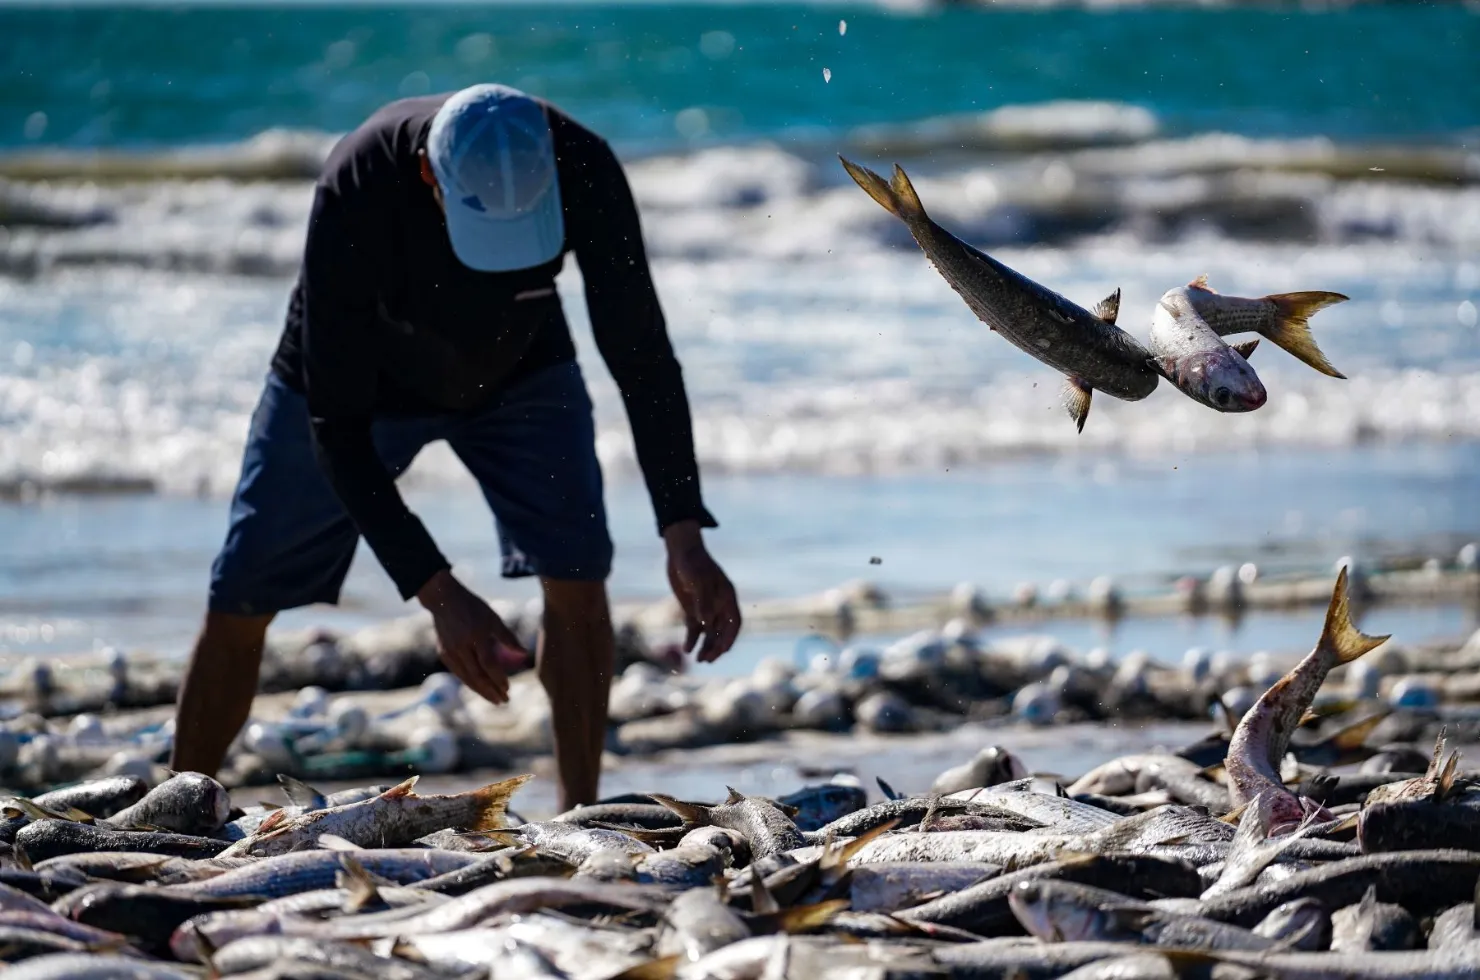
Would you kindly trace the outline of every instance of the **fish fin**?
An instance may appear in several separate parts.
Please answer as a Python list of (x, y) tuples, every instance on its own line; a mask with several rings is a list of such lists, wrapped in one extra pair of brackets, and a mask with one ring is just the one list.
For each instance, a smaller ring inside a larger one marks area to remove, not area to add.
[(907, 220), (902, 206), (889, 184), (881, 176), (865, 167), (852, 163), (840, 155), (839, 158), (845, 170), (863, 190), (879, 204), (896, 217)]
[(495, 843), (502, 847), (518, 846), (524, 843), (517, 834), (509, 831), (494, 830), (461, 833), (456, 836), (469, 838), (476, 837)]
[(727, 792), (727, 797), (722, 805), (732, 805), (745, 801), (744, 795), (740, 793), (732, 787), (726, 786)]
[(336, 884), (349, 892), (342, 910), (347, 913), (354, 913), (379, 900), (380, 895), (377, 885), (363, 865), (346, 852), (340, 856), (341, 871), (336, 877)]
[(1316, 344), (1309, 327), (1309, 318), (1324, 308), (1348, 300), (1347, 296), (1335, 292), (1310, 291), (1266, 296), (1277, 307), (1278, 319), (1274, 325), (1261, 332), (1274, 343), (1319, 372), (1340, 379), (1347, 377), (1332, 366)]
[(505, 825), (504, 815), (509, 801), (513, 794), (528, 781), (535, 777), (531, 774), (524, 774), (483, 786), (469, 793), (479, 807), (478, 815), (468, 829), (476, 831), (496, 830), (503, 829)]
[(1310, 723), (1322, 720), (1323, 716), (1314, 710), (1307, 708), (1297, 722), (1296, 727), (1304, 727)]
[(607, 977), (603, 980), (670, 980), (676, 975), (685, 958), (680, 954), (658, 958), (632, 967)]
[(11, 856), (17, 867), (24, 871), (30, 871), (34, 868), (33, 863), (25, 849), (18, 843), (12, 843)]
[(319, 836), (317, 842), (320, 848), (328, 850), (347, 852), (364, 850), (363, 847), (341, 836), (327, 833)]
[(1247, 361), (1259, 344), (1259, 338), (1249, 340), (1230, 345), (1232, 349)]
[(1442, 802), (1453, 793), (1457, 775), (1457, 767), (1460, 757), (1460, 752), (1454, 751), (1449, 757), (1440, 774), (1434, 797), (1436, 802)]
[(1220, 708), (1220, 715), (1231, 736), (1237, 732), (1237, 721), (1232, 716), (1231, 712), (1221, 694), (1216, 693), (1212, 695), (1211, 700)]
[(276, 829), (278, 826), (287, 822), (287, 811), (284, 809), (278, 809), (269, 814), (258, 827), (256, 833), (252, 836), (257, 837)]
[(307, 784), (293, 777), (283, 774), (278, 774), (277, 779), (290, 803), (312, 809), (322, 809), (326, 804), (326, 800), (323, 794)]
[(32, 820), (57, 819), (64, 819), (57, 813), (46, 807), (24, 798), (15, 798), (8, 803), (8, 808), (16, 810)]
[(797, 906), (780, 910), (766, 917), (774, 931), (787, 934), (798, 934), (808, 932), (824, 926), (841, 912), (846, 910), (850, 904), (849, 899), (835, 899), (809, 905)]
[(1447, 726), (1442, 726), (1437, 735), (1430, 762), (1425, 773), (1426, 778), (1432, 780), (1437, 779), (1447, 744)]
[(283, 809), (282, 805), (267, 801), (259, 801), (260, 806), (270, 811)]
[(686, 823), (703, 826), (710, 824), (710, 809), (701, 805), (681, 802), (673, 798), (657, 794), (650, 794), (651, 798), (677, 815)]
[(1187, 284), (1189, 288), (1196, 288), (1216, 295), (1216, 291), (1210, 286), (1208, 275), (1205, 273), (1199, 275)]
[(1233, 809), (1228, 813), (1216, 819), (1224, 823), (1237, 826), (1240, 825), (1243, 816), (1258, 799), (1257, 795), (1254, 800), (1246, 801)]
[(751, 896), (752, 911), (759, 915), (773, 914), (780, 911), (779, 904), (765, 882), (763, 876), (756, 875), (752, 881)]
[(1117, 321), (1121, 298), (1121, 290), (1117, 287), (1114, 291), (1098, 303), (1093, 310), (1094, 315), (1105, 322), (1113, 325)]
[(675, 833), (684, 831), (684, 827), (659, 829), (652, 829), (628, 826), (600, 821), (590, 821), (589, 826), (596, 829), (612, 830), (626, 835), (642, 842), (651, 844), (660, 843), (671, 843), (675, 837)]
[(940, 799), (940, 795), (932, 793), (929, 800), (926, 811), (920, 821), (918, 828), (920, 832), (926, 832), (934, 822), (939, 809)]
[(903, 798), (903, 795), (898, 793), (892, 786), (881, 777), (876, 777), (876, 781), (881, 791), (888, 800), (897, 800)]
[(162, 856), (156, 861), (126, 869), (115, 869), (111, 876), (112, 880), (129, 883), (144, 883), (154, 880), (160, 867), (168, 862), (171, 858)]
[(1369, 885), (1359, 903), (1359, 917), (1368, 918), (1374, 914), (1377, 901), (1377, 891), (1375, 885)]
[(1093, 389), (1081, 379), (1073, 377), (1066, 377), (1061, 389), (1061, 401), (1070, 418), (1075, 422), (1077, 431), (1082, 433), (1091, 405)]
[(1373, 730), (1391, 714), (1385, 709), (1370, 717), (1341, 729), (1329, 737), (1326, 741), (1333, 746), (1344, 751), (1353, 751), (1362, 747)]
[(392, 787), (381, 794), (380, 799), (397, 799), (415, 796), (414, 788), (420, 778), (416, 774), (402, 782)]
[[(1099, 854), (1088, 851), (1079, 851), (1066, 848), (1054, 852), (1052, 860), (1067, 865), (1080, 865), (1092, 862), (1099, 859)], [(1003, 874), (1008, 873), (1005, 868)]]
[(1348, 569), (1343, 567), (1338, 576), (1319, 643), (1335, 655), (1336, 663), (1341, 664), (1352, 662), (1389, 640), (1391, 635), (1376, 637), (1361, 633), (1351, 622), (1348, 587), (1349, 583)]
[(208, 937), (203, 929), (192, 929), (191, 936), (196, 956), (208, 969), (210, 976), (217, 977), (221, 975), (215, 962), (218, 946)]
[(849, 860), (871, 842), (895, 827), (899, 823), (899, 819), (895, 818), (865, 832), (834, 850), (828, 848), (821, 859), (820, 866), (829, 869), (846, 866)]

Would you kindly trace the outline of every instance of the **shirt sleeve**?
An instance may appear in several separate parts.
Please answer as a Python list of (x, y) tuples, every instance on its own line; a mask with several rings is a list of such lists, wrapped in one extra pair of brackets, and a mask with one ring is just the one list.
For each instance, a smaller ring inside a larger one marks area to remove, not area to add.
[(691, 417), (680, 365), (674, 354), (648, 264), (637, 209), (621, 165), (606, 142), (589, 136), (568, 141), (561, 160), (571, 245), (581, 270), (595, 342), (621, 393), (633, 435), (635, 450), (654, 508), (659, 532), (680, 521), (695, 519), (704, 528), (718, 525), (704, 505), (694, 448)]
[(371, 429), (378, 368), (371, 339), (377, 296), (367, 285), (376, 281), (386, 243), (385, 230), (376, 228), (370, 215), (383, 213), (365, 200), (345, 200), (337, 190), (319, 186), (312, 206), (301, 281), (303, 311), (304, 382), (316, 459), (350, 517), (403, 596), (409, 600), (436, 572), (450, 567), (420, 520), (408, 509), (372, 443)]

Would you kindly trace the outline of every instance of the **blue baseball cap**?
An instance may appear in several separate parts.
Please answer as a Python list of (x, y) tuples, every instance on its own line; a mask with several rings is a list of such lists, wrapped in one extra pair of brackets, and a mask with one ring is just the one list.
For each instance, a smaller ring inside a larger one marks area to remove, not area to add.
[(542, 265), (562, 252), (565, 235), (552, 131), (542, 106), (524, 93), (503, 85), (483, 84), (461, 90), (451, 95), (433, 118), (427, 142), (427, 156), (444, 201), (446, 222), (454, 254), (464, 264), (477, 271), (502, 272)]

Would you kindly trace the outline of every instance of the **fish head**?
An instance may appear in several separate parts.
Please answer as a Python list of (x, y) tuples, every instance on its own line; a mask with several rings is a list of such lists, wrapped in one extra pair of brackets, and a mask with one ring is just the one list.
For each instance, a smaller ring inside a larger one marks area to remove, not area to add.
[(1025, 881), (1016, 885), (1007, 896), (1010, 909), (1026, 931), (1037, 938), (1049, 942), (1086, 941), (1098, 938), (1102, 931), (1099, 927), (1100, 914), (1097, 909), (1055, 893), (1053, 889), (1038, 881)]
[(1225, 344), (1215, 348), (1190, 354), (1177, 361), (1170, 372), (1171, 379), (1188, 396), (1217, 411), (1225, 413), (1238, 413), (1254, 411), (1267, 403), (1267, 392), (1258, 376), (1242, 355)]

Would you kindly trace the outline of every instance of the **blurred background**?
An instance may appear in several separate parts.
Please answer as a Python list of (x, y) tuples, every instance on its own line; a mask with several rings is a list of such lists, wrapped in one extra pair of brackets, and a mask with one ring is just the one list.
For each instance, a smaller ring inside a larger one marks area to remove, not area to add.
[[(897, 597), (942, 592), (965, 580), (1001, 597), (1022, 583), (1112, 576), (1132, 590), (1233, 562), (1326, 574), (1340, 555), (1421, 554), (1449, 561), (1480, 527), (1480, 8), (1460, 3), (1146, 6), (707, 3), (278, 4), (0, 6), (0, 634), (0, 654), (74, 653), (106, 645), (183, 655), (198, 624), (248, 421), (282, 325), (317, 167), (334, 140), (387, 100), (497, 80), (548, 98), (610, 139), (628, 166), (672, 336), (687, 375), (708, 502), (722, 523), (709, 541), (747, 600), (812, 593), (863, 576)], [(902, 228), (842, 174), (837, 152), (879, 168), (904, 163), (934, 217), (965, 239), (1086, 306), (1121, 287), (1121, 325), (1144, 338), (1156, 297), (1204, 272), (1226, 294), (1335, 289), (1352, 298), (1314, 319), (1317, 340), (1348, 381), (1321, 376), (1267, 343), (1254, 358), (1271, 400), (1250, 416), (1217, 415), (1164, 386), (1139, 404), (1100, 397), (1081, 436), (1058, 406), (1059, 377), (988, 332), (929, 266)], [(620, 601), (662, 597), (661, 550), (616, 391), (592, 346), (573, 262), (560, 285), (595, 400), (617, 558), (611, 592)], [(492, 597), (529, 599), (533, 583), (501, 581), (493, 522), (446, 447), (432, 447), (402, 481), (405, 492), (467, 581)], [(1111, 635), (1072, 623), (1054, 631), (1071, 642), (1148, 647), (1169, 658), (1192, 642), (1247, 650), (1308, 646), (1319, 625), (1317, 612), (1286, 617), (1123, 624)], [(339, 608), (298, 610), (280, 622), (350, 627), (410, 612), (363, 547)], [(1414, 640), (1474, 628), (1470, 609), (1385, 610), (1381, 630)], [(713, 671), (741, 673), (763, 653), (790, 651), (797, 638), (753, 632)]]

